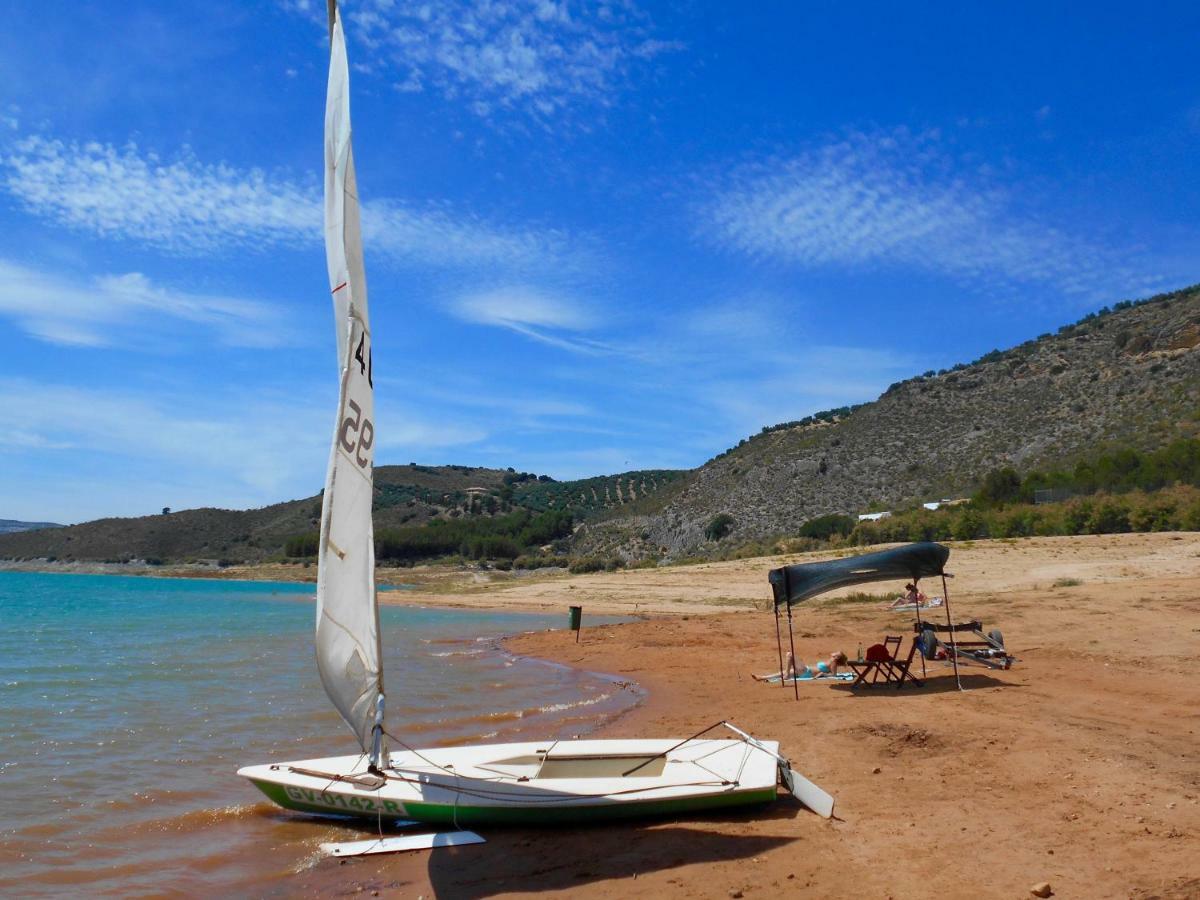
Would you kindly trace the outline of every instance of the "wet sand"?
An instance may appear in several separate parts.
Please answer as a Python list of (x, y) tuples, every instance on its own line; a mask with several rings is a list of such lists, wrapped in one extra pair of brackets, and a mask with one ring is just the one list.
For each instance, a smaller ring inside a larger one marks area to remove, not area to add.
[[(528, 606), (582, 601), (587, 609), (683, 614), (586, 630), (579, 646), (561, 632), (514, 638), (512, 649), (635, 680), (650, 693), (646, 703), (600, 730), (605, 737), (687, 736), (724, 717), (759, 736), (779, 740), (797, 769), (837, 796), (836, 819), (824, 821), (787, 798), (765, 808), (676, 820), (539, 830), (484, 828), (487, 844), (448, 850), (322, 862), (272, 885), (275, 895), (374, 894), (387, 897), (626, 896), (763, 897), (792, 893), (814, 896), (1010, 898), (1028, 896), (1032, 884), (1049, 881), (1057, 897), (1198, 897), (1200, 889), (1200, 534), (1159, 534), (976, 543), (954, 548), (951, 587), (954, 618), (1001, 628), (1019, 663), (1011, 672), (963, 669), (960, 693), (948, 667), (930, 662), (925, 688), (851, 690), (823, 683), (801, 684), (799, 694), (749, 677), (777, 667), (773, 617), (750, 608), (767, 600), (766, 559), (538, 581), (444, 598), (465, 604)], [(910, 635), (912, 617), (872, 605), (820, 602), (796, 608), (797, 655), (810, 663), (840, 648), (849, 653), (890, 633)]]

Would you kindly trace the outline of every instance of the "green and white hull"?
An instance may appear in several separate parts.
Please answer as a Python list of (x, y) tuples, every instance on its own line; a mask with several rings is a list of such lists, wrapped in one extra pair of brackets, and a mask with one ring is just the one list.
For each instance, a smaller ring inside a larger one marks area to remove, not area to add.
[(598, 740), (499, 744), (390, 753), (384, 779), (369, 772), (364, 755), (251, 766), (238, 770), (278, 805), (301, 812), (380, 819), (401, 819), (460, 826), (489, 823), (534, 825), (619, 818), (677, 815), (719, 808), (771, 802), (777, 795), (777, 743), (763, 741), (759, 747), (741, 740), (694, 740), (682, 743), (677, 740)]

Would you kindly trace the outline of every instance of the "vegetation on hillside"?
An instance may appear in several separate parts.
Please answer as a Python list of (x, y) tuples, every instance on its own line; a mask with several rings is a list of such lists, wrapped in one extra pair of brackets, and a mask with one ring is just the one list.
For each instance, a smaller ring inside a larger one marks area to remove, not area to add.
[(1034, 503), (1038, 491), (1049, 490), (1067, 494), (1118, 493), (1132, 490), (1151, 491), (1173, 484), (1200, 486), (1200, 439), (1180, 438), (1155, 451), (1145, 452), (1132, 448), (1124, 448), (1079, 461), (1071, 469), (1032, 470), (1022, 476), (1012, 466), (993, 470), (985, 476), (974, 501), (980, 506), (991, 507), (1014, 503)]
[(596, 477), (563, 482), (545, 481), (525, 482), (514, 485), (513, 496), (515, 504), (537, 511), (556, 509), (573, 511), (581, 518), (645, 501), (689, 474), (684, 470), (667, 470), (657, 469), (635, 471), (617, 475)]
[[(803, 426), (804, 419), (769, 427), (696, 470), (656, 509), (639, 516), (631, 510), (591, 522), (576, 535), (577, 551), (677, 559), (730, 550), (735, 543), (776, 541), (782, 534), (797, 537), (807, 521), (826, 515), (892, 510), (920, 500), (971, 495), (987, 472), (1007, 467), (1044, 472), (1043, 485), (1057, 488), (1056, 499), (1079, 492), (1071, 482), (1087, 483), (1087, 473), (1075, 465), (1104, 447), (1132, 448), (1144, 456), (1178, 439), (1200, 436), (1200, 291), (1199, 286), (1137, 302), (1124, 302), (1007, 350), (988, 352), (974, 362), (922, 373), (893, 386), (875, 402), (835, 411)], [(706, 534), (707, 524), (721, 512), (735, 517), (738, 529), (715, 547)], [(1128, 486), (1098, 470), (1091, 489), (1123, 490)], [(1132, 483), (1153, 491), (1156, 482), (1146, 465), (1139, 465)], [(1102, 462), (1125, 475), (1129, 460)]]
[(1134, 491), (1123, 494), (1101, 493), (1054, 503), (1036, 504), (1017, 503), (993, 507), (968, 506), (943, 508), (935, 511), (921, 509), (905, 511), (874, 522), (860, 522), (847, 537), (847, 542), (858, 545), (907, 541), (950, 540), (1163, 531), (1200, 530), (1200, 490), (1191, 486), (1182, 485), (1150, 492)]
[[(375, 534), (375, 554), (378, 562), (413, 563), (454, 556), (473, 560), (496, 559), (512, 560), (571, 535), (573, 524), (573, 514), (562, 511), (553, 511), (537, 514), (521, 509), (506, 515), (440, 519), (418, 526), (379, 529)], [(292, 537), (287, 543), (287, 554), (294, 557), (315, 555), (319, 538), (314, 532)]]
[[(852, 516), (830, 514), (807, 521), (792, 535), (775, 542), (750, 542), (724, 554), (742, 556), (774, 549), (798, 550), (834, 546), (932, 540), (950, 540), (1185, 530), (1200, 530), (1200, 439), (1178, 439), (1155, 451), (1145, 452), (1132, 448), (1113, 449), (1081, 460), (1071, 469), (1031, 470), (1022, 475), (1010, 466), (989, 471), (969, 504), (930, 510), (920, 507), (902, 509), (876, 521), (858, 521)], [(1035, 492), (1049, 489), (1073, 495), (1044, 503), (1035, 503)]]

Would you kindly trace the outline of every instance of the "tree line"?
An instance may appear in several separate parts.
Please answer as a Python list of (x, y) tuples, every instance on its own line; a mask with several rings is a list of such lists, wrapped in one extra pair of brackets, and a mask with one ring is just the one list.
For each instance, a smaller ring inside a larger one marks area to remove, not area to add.
[[(509, 514), (487, 518), (436, 519), (422, 525), (381, 529), (375, 532), (375, 554), (378, 561), (415, 562), (459, 555), (471, 559), (513, 559), (571, 535), (574, 524), (572, 513), (553, 510), (536, 514), (523, 508)], [(315, 532), (288, 538), (284, 550), (286, 556), (295, 558), (315, 556), (320, 538)]]

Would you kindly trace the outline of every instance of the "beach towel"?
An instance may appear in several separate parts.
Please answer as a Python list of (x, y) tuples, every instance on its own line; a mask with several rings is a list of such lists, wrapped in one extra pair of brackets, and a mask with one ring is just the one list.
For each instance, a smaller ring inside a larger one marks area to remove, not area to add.
[(944, 606), (944, 598), (940, 597), (929, 598), (928, 602), (919, 605), (913, 603), (896, 606), (885, 604), (883, 608), (890, 611), (912, 611), (938, 608)]
[[(815, 675), (806, 672), (796, 679), (789, 677), (786, 682), (802, 684), (821, 681), (828, 683), (833, 682), (852, 681), (854, 677), (853, 672), (840, 672), (835, 675), (831, 673), (819, 673)], [(757, 680), (776, 684), (780, 682), (780, 675), (777, 673), (772, 675), (760, 676), (754, 676)]]

